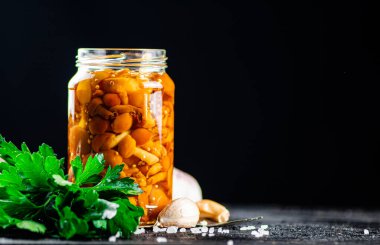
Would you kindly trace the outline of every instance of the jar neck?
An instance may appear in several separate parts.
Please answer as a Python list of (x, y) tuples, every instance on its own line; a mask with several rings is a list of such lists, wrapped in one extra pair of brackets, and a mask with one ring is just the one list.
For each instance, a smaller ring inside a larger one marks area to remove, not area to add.
[(87, 69), (92, 70), (107, 69), (107, 68), (116, 70), (128, 68), (128, 69), (137, 71), (141, 73), (145, 73), (156, 72), (161, 73), (165, 71), (167, 58), (166, 55), (166, 51), (162, 49), (133, 49), (91, 48), (80, 48), (78, 51), (76, 66), (80, 69)]

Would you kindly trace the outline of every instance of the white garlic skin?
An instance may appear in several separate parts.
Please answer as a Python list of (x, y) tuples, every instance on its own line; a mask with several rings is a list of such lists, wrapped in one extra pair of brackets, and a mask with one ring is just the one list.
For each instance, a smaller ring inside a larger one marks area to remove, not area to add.
[(198, 222), (200, 214), (198, 207), (194, 202), (187, 198), (181, 198), (174, 200), (165, 207), (160, 213), (157, 219), (157, 226), (165, 227), (174, 226), (181, 228), (188, 228), (195, 227)]

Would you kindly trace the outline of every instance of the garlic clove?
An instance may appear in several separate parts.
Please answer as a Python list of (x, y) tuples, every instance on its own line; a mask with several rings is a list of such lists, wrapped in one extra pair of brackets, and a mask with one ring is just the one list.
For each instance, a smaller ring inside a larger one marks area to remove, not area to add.
[(160, 213), (157, 219), (155, 226), (165, 227), (174, 226), (181, 228), (190, 228), (196, 226), (199, 219), (200, 212), (197, 206), (194, 202), (187, 198), (181, 198), (174, 200), (165, 207)]
[(200, 212), (200, 218), (203, 218), (210, 219), (219, 223), (227, 222), (229, 220), (230, 214), (228, 210), (222, 205), (214, 201), (206, 199), (200, 201), (196, 202)]

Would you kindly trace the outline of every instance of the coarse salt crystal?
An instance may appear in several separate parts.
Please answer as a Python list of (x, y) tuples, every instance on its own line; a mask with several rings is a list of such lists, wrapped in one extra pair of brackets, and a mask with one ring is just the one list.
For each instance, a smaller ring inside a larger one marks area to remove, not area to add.
[(212, 227), (209, 229), (209, 233), (214, 233), (214, 229), (215, 231), (214, 227)]
[(268, 228), (268, 225), (261, 225), (261, 227), (260, 228), (264, 230)]
[(254, 232), (253, 230), (251, 234), (255, 236), (257, 238), (264, 236), (262, 235), (264, 234), (257, 232), (259, 231), (254, 230)]
[(253, 230), (257, 228), (254, 226), (244, 226), (246, 227), (241, 227), (240, 230)]
[(364, 233), (365, 235), (369, 235), (369, 230), (368, 229), (364, 229)]
[(145, 229), (144, 228), (140, 228), (139, 230), (139, 228), (133, 233), (136, 235), (145, 233)]
[(157, 237), (156, 240), (158, 243), (166, 243), (167, 242), (167, 238), (163, 237)]
[(168, 229), (164, 228), (161, 228), (157, 226), (153, 226), (153, 232), (156, 233), (160, 232), (164, 232)]
[(229, 231), (228, 229), (224, 230), (223, 229), (222, 233), (227, 233), (228, 235)]
[(110, 242), (115, 242), (117, 241), (115, 240), (121, 236), (121, 232), (117, 232), (114, 236), (110, 236), (109, 239)]
[(108, 242), (116, 242), (116, 236), (110, 236), (108, 240), (110, 241)]
[(166, 232), (169, 233), (177, 233), (178, 227), (174, 226), (171, 226), (167, 228)]
[(204, 226), (204, 227), (201, 228), (201, 231), (204, 232), (208, 232), (208, 228)]
[(202, 235), (203, 237), (207, 235), (207, 233), (202, 233)]
[(190, 231), (195, 234), (197, 234), (202, 233), (200, 228), (191, 228)]
[(208, 236), (211, 237), (215, 236), (215, 234), (213, 233), (209, 233)]
[(186, 232), (186, 228), (182, 228), (178, 231), (182, 232)]
[(227, 245), (233, 245), (234, 244), (233, 240), (228, 240), (227, 243)]
[(265, 230), (264, 230), (260, 233), (266, 236), (269, 236), (269, 231)]
[(223, 232), (222, 228), (218, 228), (217, 232), (218, 230), (218, 233), (222, 233)]

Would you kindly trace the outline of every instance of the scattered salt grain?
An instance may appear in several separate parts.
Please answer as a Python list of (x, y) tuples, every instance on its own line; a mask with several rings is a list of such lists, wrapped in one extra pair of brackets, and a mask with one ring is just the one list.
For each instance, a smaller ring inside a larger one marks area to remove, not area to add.
[(257, 228), (254, 226), (243, 226), (245, 227), (242, 227), (239, 229), (243, 231), (248, 230), (253, 230)]
[(208, 236), (211, 237), (215, 236), (215, 234), (213, 233), (209, 233)]
[(116, 242), (116, 238), (117, 240), (116, 236), (110, 236), (108, 240), (110, 241), (108, 242)]
[(233, 245), (234, 244), (233, 240), (228, 240), (227, 243), (227, 245)]
[(204, 225), (201, 229), (201, 231), (205, 233), (208, 232), (208, 228), (205, 226)]
[(229, 232), (229, 230), (227, 229), (225, 230), (223, 230), (222, 233), (224, 233), (228, 234)]
[(262, 226), (258, 229), (258, 233), (264, 236), (264, 235), (267, 236), (269, 235), (269, 231), (265, 230), (268, 228), (268, 225), (260, 225)]
[(145, 233), (145, 229), (143, 228), (139, 228), (133, 233), (136, 235), (142, 234)]
[(215, 231), (214, 227), (212, 227), (209, 229), (209, 233), (214, 233), (214, 229)]
[(157, 237), (156, 240), (158, 243), (166, 243), (167, 242), (167, 238), (163, 237)]
[(364, 235), (369, 235), (369, 230), (365, 229), (364, 230)]
[(119, 233), (118, 231), (114, 236), (110, 236), (109, 238), (109, 242), (116, 242), (116, 239), (120, 237), (121, 235), (120, 231)]
[(254, 232), (253, 230), (251, 234), (255, 236), (257, 238), (264, 236), (262, 235), (264, 234), (257, 232), (259, 231), (254, 230)]
[(153, 232), (156, 233), (160, 232), (164, 232), (168, 229), (164, 228), (161, 228), (157, 226), (153, 226)]
[(174, 226), (171, 226), (167, 228), (166, 232), (169, 233), (177, 233), (178, 227)]
[(264, 230), (268, 228), (268, 225), (261, 225), (261, 227), (260, 228)]
[(186, 232), (186, 228), (182, 228), (178, 231), (182, 232)]
[(218, 233), (222, 233), (223, 232), (222, 228), (218, 228), (217, 232), (218, 230)]
[(190, 231), (195, 234), (197, 234), (202, 233), (201, 229), (196, 227), (195, 228), (191, 228)]
[(202, 233), (202, 235), (204, 238), (207, 234), (208, 233)]

